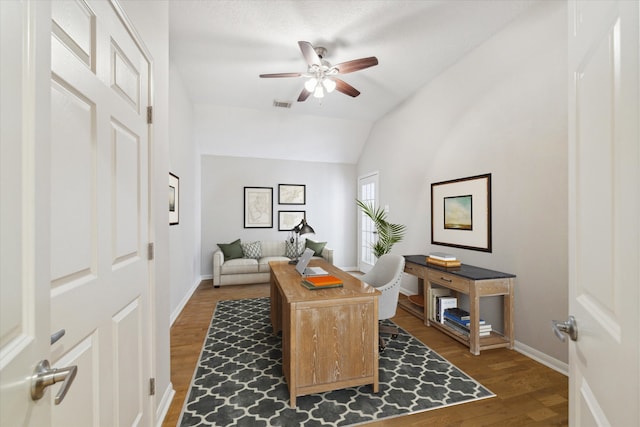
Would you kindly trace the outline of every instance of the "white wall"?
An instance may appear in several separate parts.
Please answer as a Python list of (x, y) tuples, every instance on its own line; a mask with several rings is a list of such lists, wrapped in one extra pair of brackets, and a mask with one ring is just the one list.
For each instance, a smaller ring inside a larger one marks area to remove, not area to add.
[[(393, 249), (397, 253), (425, 253), (436, 250), (454, 253), (465, 263), (516, 274), (515, 328), (517, 341), (556, 360), (567, 363), (567, 347), (556, 339), (550, 329), (550, 319), (566, 319), (568, 308), (567, 283), (567, 65), (566, 6), (564, 2), (540, 2), (507, 28), (497, 34), (438, 77), (398, 108), (375, 125), (358, 163), (358, 174), (380, 170), (380, 204), (389, 204), (391, 220), (408, 225), (407, 238)], [(430, 183), (492, 172), (492, 195), (493, 253), (487, 253), (430, 244)], [(495, 324), (502, 318), (491, 313), (500, 311), (498, 299), (483, 303), (480, 314)]]
[(170, 98), (169, 147), (169, 171), (179, 177), (179, 223), (169, 227), (170, 285), (170, 302), (171, 322), (172, 324), (201, 280), (200, 265), (200, 182), (200, 167), (199, 154), (193, 134), (193, 107), (184, 87), (183, 80), (176, 67), (172, 64), (170, 68), (170, 79), (169, 94)]
[[(356, 166), (347, 164), (304, 162), (280, 160), (203, 155), (201, 159), (202, 183), (202, 235), (201, 266), (203, 276), (212, 277), (212, 254), (217, 248), (217, 243), (228, 243), (238, 238), (244, 241), (288, 239), (290, 232), (278, 231), (278, 210), (306, 210), (306, 219), (316, 232), (310, 239), (328, 242), (327, 246), (334, 249), (334, 264), (340, 267), (352, 267), (356, 265), (356, 218)], [(273, 187), (273, 229), (245, 229), (243, 219), (244, 186), (249, 187)], [(306, 205), (278, 205), (278, 184), (306, 184)]]

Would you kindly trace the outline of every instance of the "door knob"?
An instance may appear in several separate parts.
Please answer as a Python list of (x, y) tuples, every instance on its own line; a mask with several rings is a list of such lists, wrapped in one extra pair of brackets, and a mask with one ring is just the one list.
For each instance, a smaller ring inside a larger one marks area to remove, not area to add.
[(45, 359), (40, 361), (36, 367), (33, 375), (31, 379), (31, 396), (34, 401), (42, 398), (47, 387), (54, 384), (63, 381), (62, 386), (55, 397), (56, 406), (62, 402), (76, 375), (78, 366), (74, 365), (63, 368), (51, 368), (48, 360)]
[(576, 341), (578, 337), (578, 333), (577, 324), (574, 316), (569, 316), (568, 320), (563, 322), (562, 321), (552, 320), (552, 329), (554, 333), (562, 342), (566, 341), (565, 335), (563, 333), (568, 335), (572, 341)]

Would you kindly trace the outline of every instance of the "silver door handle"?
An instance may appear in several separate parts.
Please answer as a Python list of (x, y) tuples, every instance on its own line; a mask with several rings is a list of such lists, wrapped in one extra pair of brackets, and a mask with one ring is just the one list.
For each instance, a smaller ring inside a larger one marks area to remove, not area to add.
[(563, 322), (562, 321), (552, 320), (552, 329), (554, 333), (562, 342), (566, 341), (565, 335), (563, 333), (568, 335), (572, 341), (576, 341), (578, 337), (578, 333), (577, 324), (574, 316), (569, 316), (568, 320)]
[(55, 343), (65, 335), (66, 331), (65, 329), (62, 329), (58, 331), (51, 335), (50, 342), (51, 346), (52, 345)]
[(74, 365), (63, 368), (51, 368), (48, 360), (40, 360), (34, 371), (34, 374), (31, 379), (31, 396), (34, 401), (42, 398), (47, 387), (54, 384), (63, 381), (62, 386), (55, 397), (56, 406), (62, 402), (76, 375), (78, 366)]

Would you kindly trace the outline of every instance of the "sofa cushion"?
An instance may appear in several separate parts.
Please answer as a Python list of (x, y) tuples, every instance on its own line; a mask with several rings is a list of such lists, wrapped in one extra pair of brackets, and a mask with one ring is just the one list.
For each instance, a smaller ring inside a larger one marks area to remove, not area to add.
[(249, 258), (258, 259), (262, 257), (261, 242), (259, 241), (254, 241), (256, 242), (241, 243), (242, 248), (244, 256), (244, 258)]
[(227, 244), (221, 243), (217, 244), (220, 248), (224, 255), (225, 261), (238, 258), (243, 258), (243, 253), (240, 238), (235, 241)]
[(293, 244), (290, 240), (286, 240), (285, 243), (285, 250), (284, 255), (292, 259), (300, 256), (304, 249), (304, 242), (298, 242), (298, 252), (296, 255), (295, 242), (294, 240)]
[(261, 241), (262, 251), (262, 257), (277, 256), (283, 256), (285, 249), (284, 240), (276, 240), (274, 241), (270, 240)]
[(256, 259), (242, 258), (227, 260), (221, 267), (221, 274), (236, 274), (257, 273), (259, 270), (258, 266), (258, 262)]
[(261, 258), (258, 262), (259, 268), (259, 272), (263, 273), (267, 273), (270, 272), (270, 268), (269, 263), (271, 261), (289, 261), (291, 260), (287, 257), (281, 256), (272, 256), (268, 257), (265, 257)]
[(311, 249), (314, 250), (314, 255), (317, 256), (322, 256), (322, 252), (327, 243), (328, 242), (317, 242), (309, 240), (306, 240), (306, 244), (305, 242), (306, 247)]

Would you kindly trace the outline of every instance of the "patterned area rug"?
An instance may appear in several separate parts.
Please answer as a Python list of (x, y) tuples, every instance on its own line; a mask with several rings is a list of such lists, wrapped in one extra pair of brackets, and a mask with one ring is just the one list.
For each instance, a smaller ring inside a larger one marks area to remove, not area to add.
[(269, 297), (218, 302), (180, 419), (179, 426), (334, 426), (349, 426), (469, 402), (494, 396), (494, 394), (403, 330), (396, 339), (390, 340), (379, 358), (379, 393), (374, 394), (369, 385), (297, 397), (297, 408), (290, 408), (288, 390), (282, 370), (281, 337), (273, 335), (269, 315), (270, 308)]

